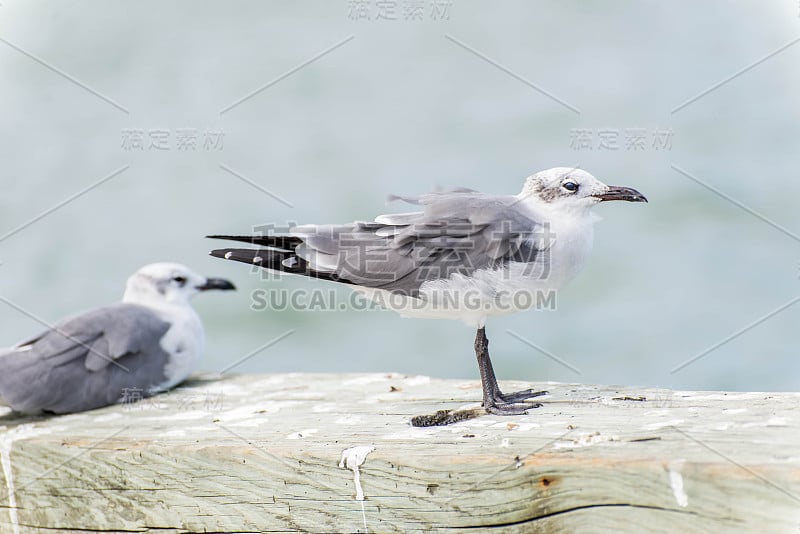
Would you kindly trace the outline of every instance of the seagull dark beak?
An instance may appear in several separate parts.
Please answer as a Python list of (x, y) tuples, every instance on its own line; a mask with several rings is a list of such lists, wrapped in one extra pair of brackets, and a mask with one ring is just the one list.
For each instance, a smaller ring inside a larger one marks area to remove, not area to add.
[(225, 279), (219, 278), (207, 278), (204, 284), (196, 287), (196, 289), (200, 291), (215, 290), (236, 290), (235, 286), (229, 281)]
[(621, 200), (631, 202), (648, 202), (646, 197), (636, 190), (628, 187), (610, 186), (607, 192), (593, 196), (601, 201)]

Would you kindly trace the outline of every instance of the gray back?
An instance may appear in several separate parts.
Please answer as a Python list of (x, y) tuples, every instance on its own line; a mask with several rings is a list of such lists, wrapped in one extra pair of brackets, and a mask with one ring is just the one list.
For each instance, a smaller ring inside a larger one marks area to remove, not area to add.
[(487, 195), (464, 189), (457, 191), (427, 194), (419, 198), (402, 198), (425, 207), (422, 211), (378, 216), (375, 223), (359, 222), (342, 225), (308, 225), (295, 227), (291, 233), (304, 240), (295, 250), (296, 254), (308, 262), (311, 268), (317, 271), (334, 273), (343, 280), (359, 285), (415, 296), (423, 282), (448, 278), (454, 274), (468, 275), (480, 269), (501, 267), (509, 262), (533, 263), (549, 246), (546, 225), (524, 209), (516, 197)]

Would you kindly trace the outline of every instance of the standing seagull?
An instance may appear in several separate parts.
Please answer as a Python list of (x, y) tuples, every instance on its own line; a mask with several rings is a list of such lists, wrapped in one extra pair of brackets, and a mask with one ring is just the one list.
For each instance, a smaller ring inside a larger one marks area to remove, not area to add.
[(164, 391), (182, 382), (191, 372), (203, 349), (204, 332), (201, 320), (189, 303), (189, 299), (198, 292), (208, 290), (231, 290), (236, 288), (227, 280), (200, 276), (182, 265), (170, 263), (155, 263), (143, 267), (130, 277), (121, 303), (99, 308), (65, 319), (33, 339), (0, 351), (0, 403), (22, 413), (68, 413), (88, 410)]
[(394, 197), (421, 207), (419, 211), (378, 216), (374, 222), (357, 222), (341, 225), (308, 225), (292, 227), (287, 235), (209, 237), (245, 242), (266, 247), (261, 249), (222, 249), (211, 251), (211, 255), (272, 270), (345, 283), (406, 316), (458, 319), (477, 329), (475, 348), (482, 384), (484, 408), (491, 414), (506, 415), (522, 414), (533, 405), (522, 401), (547, 393), (528, 390), (504, 395), (498, 386), (489, 355), (485, 326), (487, 317), (531, 308), (542, 291), (554, 291), (575, 276), (592, 250), (594, 219), (590, 209), (601, 201), (647, 202), (646, 198), (634, 188), (607, 186), (583, 170), (555, 167), (528, 177), (519, 195), (496, 196), (465, 189), (427, 194), (418, 198)]

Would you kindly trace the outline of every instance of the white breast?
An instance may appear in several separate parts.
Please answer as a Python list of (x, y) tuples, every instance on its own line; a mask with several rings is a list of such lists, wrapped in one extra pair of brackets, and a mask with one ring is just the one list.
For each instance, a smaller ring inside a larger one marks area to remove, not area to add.
[(166, 382), (159, 385), (157, 389), (169, 389), (180, 383), (193, 372), (204, 348), (204, 331), (201, 320), (197, 314), (190, 306), (172, 306), (157, 310), (165, 319), (173, 324), (160, 341), (161, 348), (168, 353), (170, 357), (164, 371)]
[(573, 279), (582, 269), (592, 250), (594, 230), (593, 224), (596, 217), (589, 212), (577, 217), (561, 219), (558, 224), (554, 224), (552, 229), (555, 239), (552, 247), (551, 262), (552, 282), (558, 289)]

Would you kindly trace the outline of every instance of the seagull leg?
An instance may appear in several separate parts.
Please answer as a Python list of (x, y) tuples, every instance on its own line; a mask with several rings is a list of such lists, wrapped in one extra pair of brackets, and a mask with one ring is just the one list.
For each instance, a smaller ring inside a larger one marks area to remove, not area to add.
[(547, 391), (536, 391), (529, 389), (507, 394), (503, 394), (499, 388), (490, 358), (488, 348), (488, 339), (485, 333), (485, 327), (480, 327), (477, 332), (475, 342), (475, 350), (482, 382), (483, 396), (483, 405), (487, 412), (498, 415), (516, 415), (525, 414), (527, 409), (541, 407), (540, 403), (526, 403), (521, 401), (547, 394)]

